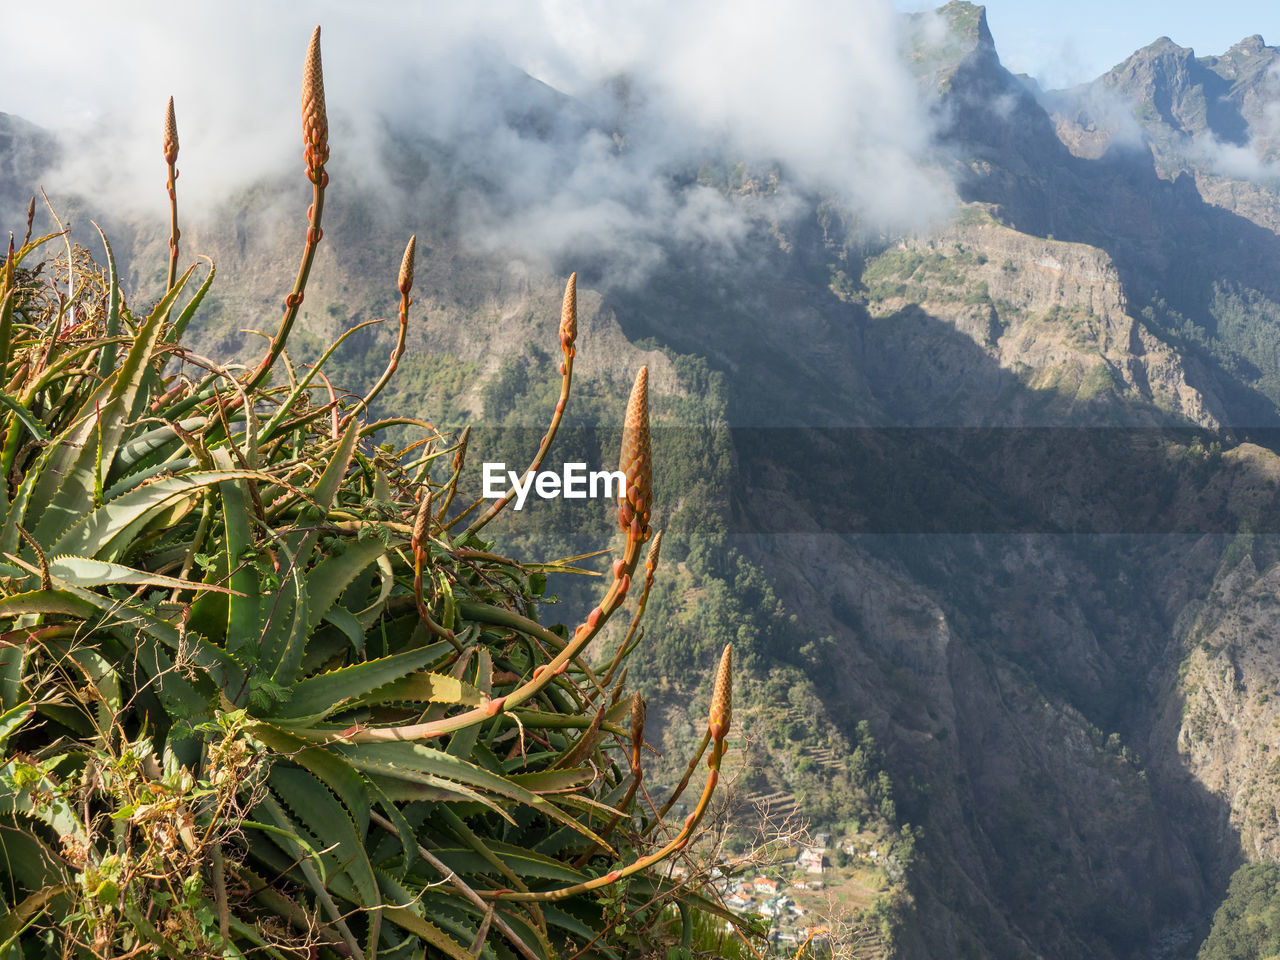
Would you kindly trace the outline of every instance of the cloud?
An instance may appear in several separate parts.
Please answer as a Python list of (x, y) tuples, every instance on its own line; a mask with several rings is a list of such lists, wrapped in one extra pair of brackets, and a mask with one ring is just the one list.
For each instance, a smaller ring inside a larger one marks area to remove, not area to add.
[(1070, 131), (1065, 140), (1070, 148), (1080, 156), (1096, 158), (1110, 151), (1126, 152), (1146, 152), (1148, 148), (1145, 131), (1135, 114), (1133, 102), (1115, 90), (1097, 82), (1063, 90), (1035, 90), (1036, 98), (1058, 125), (1060, 134)]
[[(601, 0), (490, 0), (470, 6), (400, 2), (357, 5), (330, 0), (304, 5), (235, 0), (162, 6), (131, 0), (107, 4), (70, 0), (52, 7), (28, 4), (8, 12), (0, 49), (0, 107), (69, 137), (68, 159), (45, 185), (89, 195), (106, 205), (152, 210), (163, 207), (162, 119), (165, 99), (175, 96), (182, 143), (180, 188), (186, 210), (204, 210), (252, 182), (302, 169), (297, 88), (303, 49), (314, 22), (322, 24), (334, 172), (388, 187), (396, 178), (383, 164), (386, 129), (427, 142), (482, 188), (464, 194), (465, 219), (475, 245), (553, 257), (569, 248), (586, 246), (642, 272), (671, 240), (733, 249), (751, 214), (784, 215), (795, 208), (794, 190), (832, 194), (873, 228), (900, 230), (921, 226), (953, 203), (950, 186), (929, 163), (932, 125), (913, 79), (899, 58), (899, 19), (886, 0), (798, 0), (784, 9), (763, 0), (608, 2)], [(787, 189), (745, 200), (699, 184), (690, 174), (716, 155), (782, 169)]]
[(1186, 149), (1193, 162), (1217, 174), (1240, 180), (1274, 180), (1280, 176), (1280, 165), (1265, 160), (1260, 154), (1254, 138), (1248, 144), (1242, 145), (1221, 141), (1210, 133), (1193, 139), (1188, 139)]

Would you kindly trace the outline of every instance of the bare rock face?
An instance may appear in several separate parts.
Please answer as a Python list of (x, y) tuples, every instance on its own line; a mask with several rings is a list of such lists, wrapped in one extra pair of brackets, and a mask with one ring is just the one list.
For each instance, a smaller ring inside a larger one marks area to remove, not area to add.
[(1276, 817), (1280, 796), (1276, 775), (1280, 767), (1280, 652), (1274, 640), (1280, 627), (1280, 565), (1274, 563), (1260, 571), (1256, 565), (1254, 537), (1241, 537), (1229, 548), (1210, 594), (1184, 610), (1180, 661), (1169, 663), (1168, 700), (1160, 722), (1171, 735), (1163, 739), (1176, 744), (1177, 759), (1206, 790), (1228, 801), (1230, 827), (1238, 833), (1241, 852), (1250, 860), (1280, 858), (1280, 827)]
[(1274, 190), (1254, 181), (1238, 179), (1211, 172), (1198, 170), (1193, 173), (1197, 190), (1206, 203), (1237, 214), (1272, 232), (1280, 232), (1280, 195)]
[(905, 240), (869, 266), (866, 276), (872, 314), (883, 319), (908, 308), (918, 309), (964, 333), (992, 359), (1034, 390), (1056, 390), (1071, 407), (1100, 409), (1101, 402), (1123, 397), (1139, 402), (1125, 413), (1136, 422), (1186, 422), (1213, 429), (1223, 421), (1217, 399), (1195, 386), (1196, 371), (1189, 372), (1187, 362), (1130, 313), (1118, 271), (1106, 253), (1088, 245), (1032, 237), (999, 224), (976, 206), (961, 218), (971, 221)]

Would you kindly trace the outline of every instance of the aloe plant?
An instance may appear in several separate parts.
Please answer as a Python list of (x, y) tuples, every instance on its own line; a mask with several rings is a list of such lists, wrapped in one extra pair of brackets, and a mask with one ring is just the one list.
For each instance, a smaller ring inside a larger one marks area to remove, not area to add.
[[(268, 353), (247, 373), (225, 368), (186, 349), (182, 337), (214, 279), (213, 268), (171, 274), (164, 296), (143, 316), (126, 305), (106, 238), (103, 271), (78, 253), (59, 264), (51, 287), (29, 266), (57, 234), (9, 245), (0, 295), (0, 715), (0, 960), (53, 956), (301, 956), (500, 958), (635, 957), (687, 938), (696, 913), (739, 922), (696, 886), (662, 880), (656, 866), (693, 842), (717, 780), (730, 718), (730, 651), (721, 658), (708, 726), (709, 772), (694, 814), (668, 830), (643, 791), (644, 703), (614, 679), (652, 585), (658, 542), (650, 549), (642, 598), (618, 657), (600, 674), (589, 663), (590, 644), (625, 603), (650, 529), (653, 503), (646, 370), (639, 370), (626, 413), (620, 467), (628, 479), (617, 508), (623, 544), (600, 601), (573, 630), (541, 624), (535, 613), (550, 565), (497, 556), (478, 534), (495, 509), (461, 532), (449, 512), (466, 448), (419, 422), (423, 437), (397, 453), (380, 440), (385, 423), (367, 420), (372, 400), (395, 373), (409, 324), (416, 243), (411, 237), (399, 270), (400, 331), (385, 374), (354, 404), (312, 387), (340, 338), (302, 378), (272, 386), (269, 376), (286, 347), (319, 237), (328, 146), (317, 29), (306, 59), (303, 108), (307, 174), (315, 189), (301, 268)], [(563, 392), (534, 463), (545, 457), (567, 404), (577, 329), (574, 278), (569, 278), (561, 326)], [(165, 130), (173, 263), (177, 259), (176, 125), (170, 105)]]

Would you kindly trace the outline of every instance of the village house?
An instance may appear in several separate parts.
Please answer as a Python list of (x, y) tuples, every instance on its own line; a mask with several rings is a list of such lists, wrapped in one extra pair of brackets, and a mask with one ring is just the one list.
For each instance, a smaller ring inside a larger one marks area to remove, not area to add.
[(797, 866), (809, 874), (822, 874), (825, 867), (825, 848), (805, 847), (797, 861)]

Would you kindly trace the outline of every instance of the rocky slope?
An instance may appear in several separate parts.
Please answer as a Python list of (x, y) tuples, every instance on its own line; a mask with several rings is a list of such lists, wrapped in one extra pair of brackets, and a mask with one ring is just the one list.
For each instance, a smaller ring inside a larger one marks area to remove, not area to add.
[(1280, 800), (1276, 776), (1280, 763), (1280, 709), (1275, 702), (1280, 665), (1274, 640), (1280, 615), (1276, 600), (1280, 568), (1273, 559), (1274, 537), (1242, 535), (1233, 543), (1208, 595), (1183, 611), (1179, 628), (1181, 661), (1171, 655), (1160, 678), (1168, 689), (1166, 709), (1158, 719), (1166, 743), (1175, 744), (1176, 760), (1205, 788), (1226, 801), (1227, 819), (1219, 826), (1224, 832), (1237, 834), (1244, 853), (1249, 860), (1274, 861), (1280, 857), (1280, 837), (1276, 814)]
[[(1083, 244), (1029, 236), (997, 223), (979, 206), (961, 215), (964, 222), (904, 240), (869, 264), (865, 276), (870, 316), (882, 326), (895, 325), (904, 337), (922, 328), (912, 315), (920, 312), (952, 326), (983, 350), (973, 363), (958, 364), (959, 353), (940, 357), (932, 378), (968, 392), (969, 402), (948, 404), (945, 416), (973, 423), (993, 422), (1005, 425), (1062, 422), (1073, 414), (1095, 424), (1112, 420), (1101, 409), (1107, 405), (1130, 425), (1164, 423), (1178, 418), (1212, 430), (1220, 426), (1226, 413), (1196, 361), (1184, 359), (1130, 312), (1118, 271), (1105, 251)], [(995, 386), (982, 378), (993, 361), (999, 371), (1011, 371), (1032, 391), (1056, 393), (1063, 402), (1047, 413), (992, 405), (983, 399)], [(939, 411), (936, 394), (906, 389), (899, 410), (909, 403), (911, 394), (929, 401), (913, 420)]]

